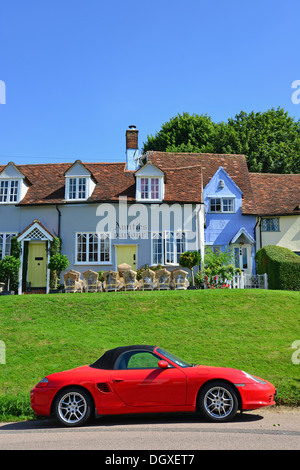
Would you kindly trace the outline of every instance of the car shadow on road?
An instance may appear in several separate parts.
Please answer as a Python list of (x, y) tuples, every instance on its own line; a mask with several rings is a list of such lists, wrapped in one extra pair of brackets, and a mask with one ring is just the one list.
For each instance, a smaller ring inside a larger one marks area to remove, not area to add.
[[(129, 426), (153, 424), (191, 424), (195, 423), (204, 424), (211, 424), (200, 416), (194, 413), (154, 413), (152, 414), (142, 414), (108, 415), (99, 417), (86, 424), (79, 429), (95, 426), (104, 427), (125, 426)], [(41, 419), (3, 424), (0, 423), (0, 431), (19, 431), (42, 430), (73, 429), (77, 429), (79, 428), (66, 428), (59, 424), (55, 419), (45, 418), (41, 418)], [(244, 423), (262, 420), (264, 418), (259, 414), (252, 414), (242, 413), (238, 413), (232, 421), (232, 423)]]

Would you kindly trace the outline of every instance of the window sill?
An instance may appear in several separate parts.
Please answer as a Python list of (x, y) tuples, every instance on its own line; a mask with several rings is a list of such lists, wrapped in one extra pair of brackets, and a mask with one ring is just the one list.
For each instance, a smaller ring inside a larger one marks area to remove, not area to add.
[(88, 200), (88, 196), (87, 198), (75, 199), (66, 199), (65, 198), (66, 202), (70, 203), (68, 202), (84, 202)]
[(136, 202), (143, 203), (143, 202), (146, 203), (159, 203), (163, 202), (163, 199), (140, 199), (136, 198)]
[(234, 211), (209, 211), (206, 213), (213, 214), (236, 214), (236, 212)]
[(110, 262), (77, 262), (73, 263), (73, 266), (83, 266), (90, 265), (97, 266), (112, 265), (112, 262), (108, 261)]
[(0, 205), (14, 205), (19, 203), (21, 201), (17, 200), (19, 201), (7, 202), (0, 202)]

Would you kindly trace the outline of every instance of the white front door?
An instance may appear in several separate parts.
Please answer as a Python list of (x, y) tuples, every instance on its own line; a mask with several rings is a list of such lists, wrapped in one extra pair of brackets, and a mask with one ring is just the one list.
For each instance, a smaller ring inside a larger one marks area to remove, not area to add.
[(251, 257), (252, 245), (245, 244), (243, 245), (235, 245), (234, 248), (234, 255), (235, 267), (240, 268), (244, 273), (248, 273), (251, 274), (252, 266)]

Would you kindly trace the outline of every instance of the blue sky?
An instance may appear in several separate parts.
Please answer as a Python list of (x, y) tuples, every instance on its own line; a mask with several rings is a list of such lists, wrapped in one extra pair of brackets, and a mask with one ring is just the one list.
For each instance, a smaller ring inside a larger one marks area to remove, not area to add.
[(291, 103), (292, 81), (300, 79), (299, 60), (299, 40), (300, 7), (299, 0), (254, 0), (250, 1), (234, 0), (186, 0), (116, 1), (88, 0), (2, 0), (0, 10), (0, 79), (6, 84), (6, 104), (0, 104), (0, 164), (13, 161), (17, 164), (30, 163), (89, 161), (125, 161), (125, 132), (128, 125), (135, 124), (139, 130), (140, 147), (147, 137), (160, 129), (162, 123), (181, 112), (208, 114), (216, 122), (227, 119), (242, 111), (261, 111), (280, 106), (296, 118), (300, 119), (300, 105)]

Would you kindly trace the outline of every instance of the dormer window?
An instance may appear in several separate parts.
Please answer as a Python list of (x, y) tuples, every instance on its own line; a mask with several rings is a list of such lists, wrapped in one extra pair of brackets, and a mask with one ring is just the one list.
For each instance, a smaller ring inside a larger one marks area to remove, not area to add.
[(85, 201), (91, 196), (95, 186), (95, 181), (92, 175), (88, 169), (81, 163), (78, 159), (69, 169), (65, 174), (66, 181), (65, 190), (65, 199), (68, 201)]
[(156, 200), (160, 199), (159, 194), (160, 193), (159, 188), (159, 178), (141, 178), (141, 199), (146, 199)]
[(136, 177), (136, 197), (137, 201), (146, 202), (155, 202), (162, 201), (164, 196), (164, 173), (158, 168), (149, 162), (135, 173)]
[(19, 202), (18, 201), (19, 180), (3, 180), (1, 181), (0, 182), (0, 202), (5, 203)]
[(69, 197), (67, 197), (71, 200), (85, 199), (87, 198), (86, 193), (87, 195), (87, 183), (86, 178), (69, 178), (69, 189), (68, 193)]
[(25, 196), (29, 186), (30, 182), (20, 171), (14, 164), (14, 163), (10, 161), (0, 174), (0, 204), (15, 204), (20, 202)]

